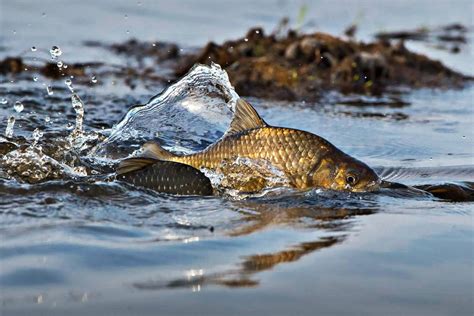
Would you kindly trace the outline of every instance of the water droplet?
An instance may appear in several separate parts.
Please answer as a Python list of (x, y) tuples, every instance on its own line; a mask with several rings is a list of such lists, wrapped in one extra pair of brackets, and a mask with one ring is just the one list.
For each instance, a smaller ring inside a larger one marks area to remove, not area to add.
[(73, 139), (77, 137), (78, 135), (82, 134), (83, 127), (84, 108), (84, 104), (80, 98), (76, 93), (73, 93), (71, 99), (72, 105), (76, 113), (76, 122), (75, 127), (71, 135)]
[(37, 76), (33, 76), (33, 81), (37, 82), (38, 81), (38, 77)]
[(152, 43), (152, 46), (155, 47), (156, 47), (156, 43)]
[(77, 94), (73, 94), (72, 97), (72, 103), (73, 107), (76, 112), (77, 113), (82, 111), (83, 109), (83, 103), (82, 101)]
[(62, 61), (58, 61), (57, 64), (58, 68), (62, 68), (63, 66), (63, 62)]
[(43, 132), (38, 128), (37, 128), (33, 131), (32, 135), (34, 140), (34, 144), (36, 144), (43, 135)]
[(141, 0), (140, 2), (139, 0), (137, 3), (138, 6), (141, 6), (142, 4)]
[(55, 59), (60, 56), (62, 55), (62, 53), (61, 49), (57, 46), (53, 46), (50, 50), (50, 53), (53, 59)]
[(46, 17), (46, 13), (44, 11), (42, 14), (42, 17)]
[(5, 98), (1, 98), (0, 100), (0, 104), (2, 104), (3, 105), (8, 103), (8, 100)]
[(5, 135), (7, 138), (11, 138), (13, 135), (13, 129), (15, 122), (15, 118), (14, 116), (10, 116), (8, 119), (7, 126), (5, 131)]
[(74, 90), (74, 89), (72, 85), (72, 81), (71, 79), (67, 79), (66, 78), (65, 83), (69, 89), (73, 94)]
[(15, 35), (17, 33), (16, 30), (14, 30), (11, 32)]
[(97, 76), (92, 76), (91, 81), (93, 83), (97, 83), (98, 81), (96, 77)]
[(46, 88), (48, 95), (53, 95), (54, 92), (53, 91), (52, 87), (48, 85)]
[(78, 174), (83, 176), (87, 176), (87, 169), (83, 166), (77, 166), (73, 168), (74, 172)]
[(66, 127), (69, 131), (70, 130), (74, 128), (74, 124), (72, 123), (68, 123)]
[(69, 67), (68, 66), (67, 64), (63, 64), (63, 68), (65, 69)]
[(256, 30), (255, 32), (256, 34), (260, 34), (260, 30)]
[(46, 123), (49, 123), (51, 120), (49, 116), (46, 116), (44, 119)]
[(14, 105), (14, 110), (18, 113), (22, 112), (24, 108), (24, 106), (20, 101), (16, 101)]
[(248, 42), (248, 38), (245, 38), (244, 41), (247, 42)]
[(126, 34), (130, 34), (130, 31), (128, 30), (126, 30)]
[(38, 49), (34, 46), (32, 46), (31, 49), (32, 52), (36, 52), (37, 50)]
[(125, 19), (128, 19), (128, 15), (126, 13), (124, 16)]

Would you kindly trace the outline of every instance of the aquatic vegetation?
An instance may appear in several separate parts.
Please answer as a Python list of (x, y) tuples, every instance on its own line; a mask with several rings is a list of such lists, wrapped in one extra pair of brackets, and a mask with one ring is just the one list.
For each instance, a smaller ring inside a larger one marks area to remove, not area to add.
[(262, 28), (253, 28), (242, 38), (225, 42), (219, 45), (211, 42), (198, 53), (180, 66), (177, 73), (182, 74), (196, 62), (207, 64), (213, 62), (220, 64), (229, 74), (238, 93), (244, 96), (254, 96), (263, 98), (310, 101), (319, 99), (329, 91), (333, 90), (350, 93), (380, 94), (385, 88), (401, 86), (418, 88), (423, 87), (459, 87), (472, 80), (472, 78), (452, 70), (442, 64), (423, 55), (410, 52), (402, 43), (394, 44), (382, 41), (367, 43), (346, 40), (324, 33), (302, 34), (292, 31), (282, 38), (272, 34), (266, 35)]

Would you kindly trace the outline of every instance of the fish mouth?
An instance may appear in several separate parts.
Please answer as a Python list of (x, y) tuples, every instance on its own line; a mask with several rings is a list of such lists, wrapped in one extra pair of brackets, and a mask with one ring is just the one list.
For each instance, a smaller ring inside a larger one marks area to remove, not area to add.
[(371, 192), (378, 191), (380, 189), (381, 181), (379, 180), (369, 183), (368, 186), (366, 188), (366, 192)]
[(350, 188), (349, 191), (356, 192), (360, 192), (358, 193), (365, 192), (372, 192), (377, 191), (382, 187), (383, 181), (380, 179), (379, 179), (369, 182), (364, 186), (359, 188), (355, 187)]

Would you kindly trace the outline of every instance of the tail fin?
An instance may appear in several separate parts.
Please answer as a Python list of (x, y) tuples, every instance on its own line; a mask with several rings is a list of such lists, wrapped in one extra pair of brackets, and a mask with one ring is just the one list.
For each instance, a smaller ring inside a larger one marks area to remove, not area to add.
[(150, 158), (160, 160), (169, 161), (176, 157), (176, 155), (168, 151), (163, 148), (158, 144), (154, 142), (148, 142), (144, 144), (142, 148), (143, 150), (140, 156), (146, 158)]

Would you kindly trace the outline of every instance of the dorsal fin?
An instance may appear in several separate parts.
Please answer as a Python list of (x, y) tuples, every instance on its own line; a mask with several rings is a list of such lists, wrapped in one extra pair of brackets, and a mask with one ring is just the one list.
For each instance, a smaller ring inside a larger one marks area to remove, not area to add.
[(168, 160), (172, 160), (176, 155), (168, 151), (163, 148), (158, 144), (154, 142), (146, 142), (142, 147), (142, 152), (139, 157), (149, 158), (166, 161)]
[(263, 120), (252, 106), (247, 102), (240, 98), (238, 99), (236, 104), (234, 117), (226, 134), (235, 134), (247, 130), (264, 127), (269, 125)]
[(141, 158), (137, 157), (139, 158), (129, 158), (121, 161), (116, 171), (117, 175), (119, 175), (123, 174), (142, 169), (157, 162), (157, 160), (156, 159), (148, 158)]

